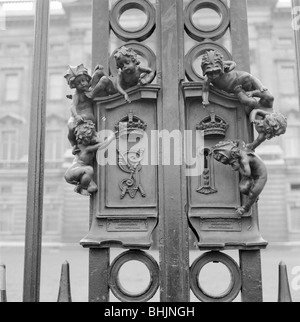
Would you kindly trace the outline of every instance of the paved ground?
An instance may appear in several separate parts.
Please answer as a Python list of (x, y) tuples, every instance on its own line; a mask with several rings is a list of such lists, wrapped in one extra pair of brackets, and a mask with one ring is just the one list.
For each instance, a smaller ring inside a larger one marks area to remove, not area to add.
[[(60, 276), (61, 265), (65, 260), (69, 261), (71, 268), (71, 274), (72, 296), (74, 302), (86, 302), (88, 297), (88, 292), (87, 288), (88, 282), (88, 251), (76, 245), (71, 247), (57, 248), (51, 248), (47, 247), (43, 248), (42, 261), (41, 294), (41, 302), (55, 302), (57, 299)], [(286, 248), (288, 247), (274, 247), (270, 246), (268, 250), (262, 252), (264, 298), (265, 302), (276, 302), (278, 294), (278, 265), (281, 260), (285, 261), (288, 266), (290, 285), (295, 277), (292, 274), (292, 269), (297, 266), (300, 266), (300, 247)], [(11, 302), (18, 302), (22, 301), (22, 294), (24, 251), (22, 247), (0, 247), (0, 262), (6, 264), (7, 268), (7, 278), (8, 300)], [(142, 267), (133, 263), (132, 267), (128, 266), (121, 273), (121, 279), (127, 282), (123, 284), (130, 291), (138, 290), (141, 285), (147, 285), (147, 271)], [(221, 269), (212, 267), (208, 267), (203, 273), (204, 282), (208, 290), (219, 293), (221, 284), (224, 289), (228, 276), (227, 272)], [(292, 291), (293, 299), (296, 302), (300, 302), (300, 291)], [(196, 251), (191, 251), (191, 263), (201, 254)], [(229, 252), (229, 254), (237, 260), (237, 252)], [(158, 252), (155, 251), (150, 253), (158, 260)], [(118, 252), (114, 251), (112, 254), (112, 260), (116, 257)], [(158, 293), (153, 300), (159, 301)], [(195, 297), (191, 295), (192, 301), (197, 301)], [(117, 301), (112, 295), (111, 301)], [(238, 297), (237, 301), (241, 301)]]

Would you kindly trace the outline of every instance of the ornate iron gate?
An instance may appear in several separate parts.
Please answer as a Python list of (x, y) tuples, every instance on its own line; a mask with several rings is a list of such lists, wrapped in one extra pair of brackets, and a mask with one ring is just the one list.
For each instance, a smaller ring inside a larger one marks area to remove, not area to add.
[[(217, 162), (233, 150), (242, 153), (246, 150), (233, 140), (253, 141), (253, 130), (249, 121), (249, 98), (243, 96), (244, 92), (237, 91), (235, 96), (220, 90), (216, 87), (210, 89), (209, 105), (203, 108), (202, 101), (207, 96), (206, 79), (199, 70), (220, 66), (228, 72), (235, 67), (232, 61), (236, 62), (239, 70), (249, 71), (249, 54), (246, 0), (155, 0), (122, 0), (112, 2), (108, 0), (93, 0), (93, 41), (92, 56), (93, 66), (104, 65), (95, 70), (105, 77), (104, 70), (116, 77), (117, 71), (114, 63), (117, 52), (112, 50), (115, 38), (138, 55), (139, 59), (147, 63), (149, 67), (143, 71), (147, 74), (155, 73), (155, 82), (147, 85), (141, 79), (141, 85), (130, 87), (125, 95), (126, 101), (119, 94), (103, 97), (96, 97), (93, 102), (98, 131), (108, 130), (118, 132), (115, 148), (116, 164), (101, 166), (94, 160), (94, 179), (99, 191), (91, 194), (90, 231), (80, 243), (90, 250), (89, 302), (108, 302), (110, 289), (121, 301), (149, 301), (160, 287), (161, 302), (189, 302), (191, 289), (201, 301), (233, 301), (241, 291), (243, 302), (262, 301), (262, 286), (260, 250), (268, 246), (259, 233), (257, 204), (246, 205), (239, 186), (239, 176)], [(38, 258), (30, 255), (40, 253), (38, 240), (33, 240), (30, 236), (41, 237), (35, 229), (38, 225), (31, 220), (40, 218), (41, 205), (33, 204), (29, 210), (27, 230), (27, 259), (24, 289), (24, 301), (37, 300), (39, 294), (33, 294), (38, 287), (31, 287), (38, 278), (30, 275), (33, 270), (39, 274)], [(231, 284), (226, 292), (218, 297), (209, 296), (202, 288), (199, 282), (199, 275), (203, 267), (210, 262), (220, 262), (230, 270)], [(150, 271), (151, 281), (147, 289), (140, 294), (133, 295), (123, 289), (119, 279), (120, 268), (126, 263), (135, 260), (144, 263)], [(126, 28), (120, 20), (123, 14), (132, 9), (142, 12), (146, 17), (144, 24), (134, 30)], [(188, 176), (186, 165), (181, 162), (189, 152), (198, 150), (198, 158), (204, 162), (202, 172), (195, 176)], [(191, 264), (189, 258), (189, 231), (196, 235), (199, 251), (208, 251)], [(204, 26), (194, 19), (203, 10), (211, 10), (219, 19), (214, 26)], [(182, 140), (169, 151), (172, 157), (169, 165), (164, 160), (167, 148), (163, 140), (170, 140), (176, 132)], [(152, 236), (155, 229), (158, 233), (160, 261), (156, 261), (147, 251), (152, 246)], [(200, 150), (196, 143), (189, 141), (185, 131), (195, 134), (198, 129), (204, 134), (204, 145)], [(128, 249), (111, 262), (110, 249), (114, 247)], [(240, 264), (221, 251), (238, 250), (240, 255)], [(39, 137), (42, 123), (36, 118), (35, 124), (33, 137)], [(46, 15), (48, 0), (41, 0), (39, 10)], [(41, 200), (41, 188), (28, 198), (33, 201)], [(43, 161), (43, 152), (33, 164), (41, 170)], [(149, 156), (149, 145), (154, 162), (149, 165), (142, 162)], [(261, 89), (262, 102), (268, 102), (266, 89)], [(66, 77), (70, 85), (75, 72), (71, 69)], [(252, 185), (256, 184), (257, 174), (250, 173)], [(225, 160), (227, 164), (234, 164), (232, 155)], [(149, 143), (144, 137), (156, 133)], [(84, 66), (79, 66), (81, 75), (85, 75)], [(226, 42), (231, 44), (231, 52), (224, 46)], [(188, 142), (186, 152), (183, 141), (186, 137)], [(46, 57), (37, 51), (35, 57)], [(43, 101), (43, 97), (37, 97), (38, 103)], [(255, 158), (253, 153), (246, 156)], [(46, 84), (39, 79), (38, 84)], [(206, 58), (209, 65), (203, 64)], [(44, 19), (44, 28), (48, 22)]]
[[(229, 173), (219, 174), (220, 168), (214, 170), (207, 166), (217, 185), (215, 193), (201, 193), (198, 189), (199, 180), (205, 180), (203, 174), (197, 177), (186, 178), (184, 165), (173, 165), (163, 165), (162, 155), (164, 147), (160, 146), (158, 166), (143, 168), (139, 174), (145, 195), (135, 191), (133, 196), (129, 194), (120, 199), (119, 182), (125, 177), (113, 167), (96, 167), (99, 187), (99, 192), (91, 201), (91, 232), (82, 241), (83, 246), (90, 248), (90, 301), (108, 301), (110, 288), (121, 301), (149, 301), (160, 285), (161, 302), (189, 302), (190, 287), (200, 300), (232, 301), (242, 288), (243, 301), (262, 301), (260, 250), (268, 244), (259, 236), (256, 210), (252, 219), (237, 219), (233, 211), (241, 202), (238, 187), (238, 178)], [(93, 65), (101, 64), (114, 75), (115, 71), (110, 56), (111, 36), (113, 32), (126, 46), (133, 48), (156, 72), (157, 85), (149, 85), (130, 91), (131, 104), (125, 104), (122, 98), (97, 99), (95, 105), (99, 130), (113, 129), (116, 122), (129, 122), (130, 113), (148, 127), (146, 133), (154, 130), (171, 132), (178, 130), (182, 133), (186, 130), (194, 131), (206, 119), (211, 122), (210, 118), (221, 117), (216, 121), (229, 123), (229, 131), (223, 136), (232, 139), (239, 138), (249, 142), (251, 133), (244, 108), (234, 99), (217, 92), (212, 94), (213, 106), (205, 110), (201, 106), (201, 95), (203, 79), (195, 69), (198, 59), (208, 50), (218, 50), (228, 59), (236, 61), (240, 69), (249, 71), (249, 60), (246, 1), (230, 0), (230, 7), (226, 1), (215, 1), (194, 0), (185, 3), (181, 0), (148, 1), (124, 0), (109, 8), (109, 0), (94, 1), (93, 50)], [(207, 263), (216, 261), (228, 266), (233, 278), (230, 289), (225, 295), (214, 299), (204, 294), (197, 280), (203, 266)], [(131, 296), (121, 287), (118, 277), (119, 268), (130, 259), (143, 262), (150, 269), (152, 280), (148, 289), (138, 296)], [(141, 10), (147, 17), (147, 21), (143, 27), (135, 32), (126, 29), (119, 20), (123, 13), (131, 9)], [(193, 16), (202, 9), (211, 9), (220, 16), (220, 21), (216, 26), (206, 29), (195, 25)], [(190, 269), (189, 256), (189, 224), (199, 240), (199, 249), (204, 250), (215, 250), (199, 258)], [(160, 265), (143, 250), (151, 246), (151, 236), (155, 228), (159, 231)], [(132, 250), (122, 254), (110, 265), (110, 247), (121, 246)], [(230, 258), (218, 251), (237, 248), (240, 252), (240, 267)], [(233, 50), (232, 54), (221, 44), (225, 34), (229, 33)], [(186, 50), (187, 39), (197, 40), (190, 50)], [(217, 141), (206, 141), (208, 153)], [(185, 82), (186, 76), (190, 82)]]

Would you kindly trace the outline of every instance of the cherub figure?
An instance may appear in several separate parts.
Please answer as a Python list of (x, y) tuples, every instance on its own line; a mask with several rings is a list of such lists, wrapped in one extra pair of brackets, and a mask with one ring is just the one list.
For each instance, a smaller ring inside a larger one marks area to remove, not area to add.
[(213, 149), (213, 155), (215, 160), (226, 165), (230, 165), (234, 171), (239, 171), (242, 177), (242, 179), (239, 186), (241, 193), (248, 196), (247, 201), (245, 200), (242, 206), (236, 209), (239, 216), (247, 217), (251, 216), (251, 208), (257, 201), (267, 182), (268, 176), (267, 169), (264, 163), (259, 156), (258, 156), (253, 152), (247, 150), (244, 143), (245, 142), (224, 141), (216, 145)]
[(271, 140), (275, 137), (285, 134), (287, 129), (287, 119), (280, 113), (274, 112), (276, 113), (269, 113), (262, 110), (253, 110), (250, 116), (251, 123), (253, 123), (259, 135), (256, 140), (252, 143), (247, 145), (248, 150), (254, 150), (260, 145), (267, 140)]
[(131, 103), (130, 99), (126, 91), (126, 90), (137, 85), (145, 85), (151, 83), (155, 77), (155, 73), (149, 68), (140, 66), (140, 62), (137, 53), (131, 48), (123, 47), (117, 51), (114, 57), (115, 57), (117, 67), (119, 70), (117, 78), (110, 78), (104, 71), (102, 66), (97, 66), (94, 73), (92, 77), (92, 85), (90, 91), (91, 92), (86, 95), (90, 98), (112, 95), (113, 94), (119, 93), (124, 96), (126, 102)]
[[(231, 61), (224, 61), (222, 55), (216, 51), (208, 51), (203, 57), (201, 66), (205, 77), (203, 88), (203, 105), (204, 109), (209, 104), (209, 94), (210, 84), (214, 85), (215, 87), (228, 93), (236, 94), (239, 100), (246, 107), (246, 111), (249, 115), (253, 109), (266, 108), (273, 108), (274, 98), (265, 86), (256, 78), (247, 72), (241, 71), (235, 71), (236, 63)], [(256, 96), (259, 100), (255, 99)]]
[(72, 97), (72, 105), (71, 109), (72, 117), (69, 119), (68, 124), (69, 131), (68, 138), (73, 148), (73, 153), (76, 148), (77, 143), (75, 134), (75, 130), (77, 126), (85, 121), (90, 121), (96, 124), (96, 120), (93, 111), (93, 107), (92, 100), (87, 97), (86, 94), (89, 90), (90, 87), (91, 77), (88, 73), (88, 71), (83, 64), (77, 66), (70, 66), (65, 77), (71, 89), (76, 89), (75, 93)]
[(98, 191), (98, 188), (96, 184), (93, 179), (94, 172), (93, 165), (97, 151), (107, 148), (110, 143), (116, 138), (116, 133), (108, 138), (103, 142), (99, 142), (96, 132), (95, 128), (95, 124), (91, 121), (85, 121), (76, 127), (75, 132), (77, 144), (75, 152), (75, 157), (76, 156), (72, 165), (67, 171), (65, 175), (65, 179), (68, 183), (76, 186), (75, 191), (76, 192), (82, 195), (89, 196)]

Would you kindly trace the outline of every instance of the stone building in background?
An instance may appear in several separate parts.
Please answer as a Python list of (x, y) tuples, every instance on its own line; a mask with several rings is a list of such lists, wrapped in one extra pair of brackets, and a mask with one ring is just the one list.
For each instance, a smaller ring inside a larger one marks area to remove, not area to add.
[[(297, 87), (297, 75), (293, 31), (291, 27), (291, 5), (286, 1), (269, 0), (265, 1), (248, 0), (251, 59), (251, 70), (272, 92), (276, 98), (275, 109), (286, 115), (289, 121), (289, 128), (287, 134), (271, 142), (258, 151), (268, 165), (270, 178), (259, 204), (262, 235), (270, 242), (283, 242), (300, 241), (300, 117)], [(66, 124), (70, 114), (70, 101), (66, 99), (66, 95), (71, 93), (63, 77), (69, 64), (76, 65), (83, 63), (91, 70), (91, 0), (75, 0), (71, 1), (52, 1), (50, 35), (46, 138), (46, 163), (44, 213), (44, 242), (62, 243), (77, 242), (85, 235), (88, 229), (89, 199), (75, 194), (72, 187), (64, 182), (63, 176), (72, 159), (68, 141)], [(16, 4), (5, 3), (7, 16), (6, 31), (0, 31), (0, 179), (0, 242), (24, 242), (26, 204), (29, 119), (31, 87), (33, 43), (33, 17), (34, 11), (32, 1), (20, 1)], [(112, 39), (112, 50), (122, 44)], [(230, 51), (230, 43), (226, 44)]]

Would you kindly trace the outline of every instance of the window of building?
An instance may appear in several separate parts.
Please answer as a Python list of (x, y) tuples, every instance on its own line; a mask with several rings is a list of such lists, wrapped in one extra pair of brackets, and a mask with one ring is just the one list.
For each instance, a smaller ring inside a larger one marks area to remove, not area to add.
[(289, 211), (289, 231), (292, 233), (300, 233), (300, 204), (296, 204), (298, 205), (291, 205)]
[(291, 184), (291, 190), (294, 191), (300, 191), (300, 184)]
[(18, 158), (18, 132), (15, 130), (4, 130), (0, 132), (1, 136), (0, 153), (0, 159), (3, 161), (16, 161)]
[(297, 90), (297, 84), (296, 71), (294, 66), (280, 66), (279, 80), (280, 82), (280, 93), (286, 95), (292, 95), (296, 94)]
[(0, 234), (11, 234), (13, 231), (13, 222), (14, 218), (13, 213), (13, 209), (11, 206), (3, 205), (1, 206), (0, 207)]
[(298, 126), (289, 126), (286, 133), (284, 138), (285, 142), (285, 154), (286, 158), (299, 158), (300, 156), (300, 149), (299, 151), (300, 143), (300, 127)]
[(15, 73), (10, 73), (12, 74), (6, 74), (5, 79), (5, 101), (10, 102), (18, 101), (20, 97), (20, 78), (19, 74)]
[(0, 190), (1, 195), (7, 195), (12, 193), (12, 186), (2, 186), (1, 185)]
[(53, 203), (47, 203), (44, 205), (43, 226), (43, 232), (46, 234), (50, 235), (59, 234), (61, 230), (61, 220), (62, 208), (60, 205)]
[(51, 73), (49, 79), (49, 99), (52, 100), (62, 100), (64, 96), (64, 91), (65, 87), (64, 84), (64, 80), (61, 73)]
[(283, 46), (292, 46), (294, 45), (294, 41), (293, 37), (289, 37), (281, 36), (283, 37), (278, 37), (278, 45)]
[(64, 148), (63, 131), (59, 129), (48, 129), (46, 132), (46, 161), (58, 161), (63, 159), (64, 151), (65, 153)]

